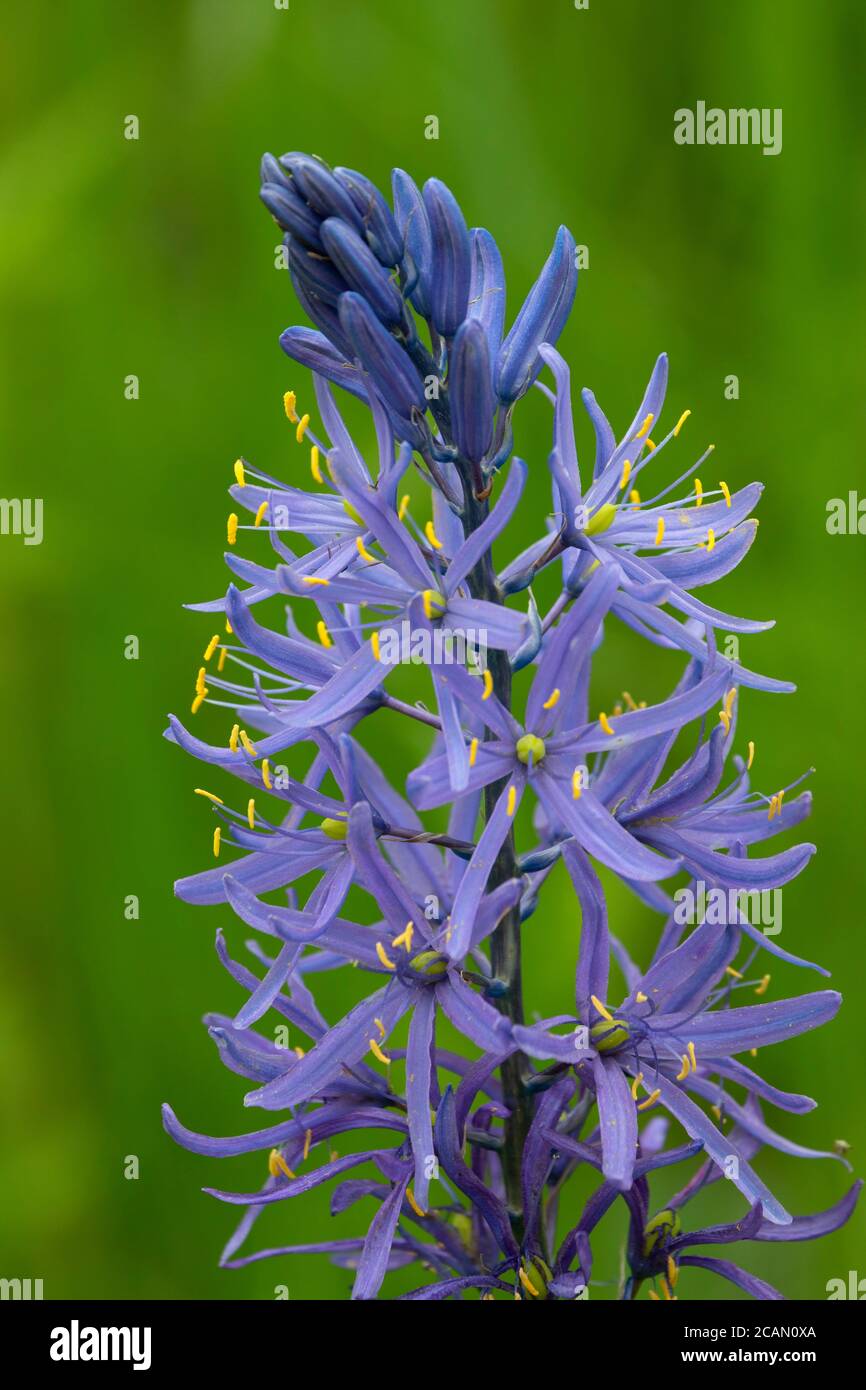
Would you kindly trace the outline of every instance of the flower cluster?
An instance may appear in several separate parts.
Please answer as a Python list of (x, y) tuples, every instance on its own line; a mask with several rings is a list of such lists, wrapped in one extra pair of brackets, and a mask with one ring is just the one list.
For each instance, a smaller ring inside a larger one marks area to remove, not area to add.
[[(165, 1107), (166, 1130), (187, 1149), (214, 1156), (267, 1152), (267, 1172), (259, 1192), (207, 1191), (243, 1214), (221, 1260), (226, 1267), (305, 1249), (354, 1269), (354, 1298), (376, 1297), (389, 1270), (417, 1264), (420, 1281), (408, 1298), (584, 1298), (593, 1278), (593, 1231), (618, 1199), (629, 1209), (628, 1267), (619, 1295), (676, 1298), (682, 1268), (708, 1268), (761, 1299), (782, 1296), (728, 1260), (685, 1253), (696, 1245), (807, 1239), (837, 1228), (852, 1212), (860, 1184), (822, 1214), (792, 1217), (758, 1174), (765, 1146), (803, 1158), (845, 1158), (804, 1148), (770, 1128), (765, 1107), (801, 1115), (815, 1102), (777, 1088), (750, 1065), (759, 1050), (832, 1020), (841, 998), (828, 989), (772, 1000), (759, 952), (826, 975), (752, 922), (740, 895), (779, 890), (803, 870), (814, 850), (807, 842), (753, 856), (750, 851), (809, 814), (809, 793), (759, 792), (752, 783), (753, 745), (737, 740), (740, 688), (784, 693), (793, 687), (740, 665), (731, 637), (771, 626), (717, 610), (694, 592), (733, 570), (753, 542), (759, 485), (705, 489), (696, 473), (709, 450), (667, 485), (649, 483), (689, 414), (663, 425), (668, 359), (659, 357), (632, 422), (618, 436), (589, 390), (581, 397), (596, 443), (591, 480), (579, 471), (568, 367), (555, 346), (575, 299), (575, 242), (565, 228), (508, 328), (501, 254), (488, 230), (468, 227), (452, 192), (434, 178), (421, 191), (403, 171), (393, 173), (393, 207), (364, 175), (297, 153), (263, 158), (261, 199), (285, 234), (286, 266), (311, 327), (290, 327), (280, 339), (287, 355), (312, 370), (320, 433), (288, 391), (284, 408), (309, 456), (310, 491), (237, 460), (228, 528), (228, 593), (192, 608), (221, 616), (197, 677), (192, 714), (210, 706), (218, 741), (208, 743), (173, 716), (166, 737), (241, 785), (239, 799), (198, 788), (213, 806), (215, 866), (177, 882), (177, 896), (192, 904), (226, 903), (260, 937), (249, 946), (255, 970), (235, 960), (218, 932), (218, 958), (246, 996), (235, 1015), (205, 1018), (224, 1064), (251, 1083), (244, 1104), (277, 1113), (273, 1125), (221, 1140), (190, 1131)], [(575, 981), (562, 1015), (527, 1022), (521, 977), (522, 925), (542, 909), (542, 886), (561, 861), (574, 889), (579, 921)], [(590, 672), (608, 623), (683, 657), (679, 681), (667, 698), (650, 705), (627, 694), (603, 712), (590, 707)], [(334, 1214), (372, 1198), (374, 1214), (364, 1235), (240, 1252), (262, 1211), (330, 1182)], [(619, 878), (661, 922), (656, 950), (644, 970), (610, 929), (600, 867)], [(551, 446), (545, 469), (512, 457), (514, 407), (533, 385), (551, 404)], [(365, 746), (365, 725), (386, 736), (391, 719), (417, 733), (420, 759), (397, 789)], [(740, 1190), (746, 1213), (734, 1224), (684, 1231), (687, 1201), (721, 1177)], [(424, 700), (401, 699), (385, 644), (397, 626), (426, 639)], [(503, 564), (497, 557), (526, 489), (553, 489), (546, 530)], [(726, 919), (684, 926), (668, 888), (676, 875), (725, 891)], [(336, 1023), (322, 1015), (311, 988), (317, 975), (338, 971), (354, 981), (361, 1000)], [(377, 457), (363, 457), (333, 390), (336, 386), (364, 404)], [(655, 1173), (676, 1163), (689, 1168), (682, 1190), (659, 1207), (650, 1196)], [(578, 1169), (591, 1191), (576, 1226), (561, 1219), (561, 1197)], [(237, 541), (267, 536), (272, 558), (242, 559)], [(283, 605), (280, 630), (254, 615), (270, 599)], [(452, 656), (459, 640), (485, 656), (482, 670)], [(272, 1010), (281, 1021), (270, 1037), (252, 1027)], [(442, 1045), (443, 1024), (465, 1040), (461, 1051)], [(439, 831), (422, 814), (447, 806)], [(358, 1131), (376, 1131), (379, 1146), (359, 1145)], [(555, 594), (543, 612), (531, 585)]]

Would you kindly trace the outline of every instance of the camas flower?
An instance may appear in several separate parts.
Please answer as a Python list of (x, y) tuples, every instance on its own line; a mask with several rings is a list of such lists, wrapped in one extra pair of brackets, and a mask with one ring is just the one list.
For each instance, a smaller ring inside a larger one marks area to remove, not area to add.
[[(363, 174), (295, 153), (262, 159), (262, 200), (285, 233), (286, 261), (299, 301), (315, 328), (289, 328), (280, 339), (287, 354), (312, 369), (322, 438), (287, 391), (284, 408), (309, 456), (313, 493), (237, 461), (228, 528), (230, 583), (226, 595), (191, 607), (224, 616), (228, 632), (210, 637), (196, 680), (191, 715), (232, 721), (211, 743), (171, 717), (167, 738), (244, 789), (241, 801), (198, 787), (216, 819), (213, 867), (178, 881), (177, 896), (197, 905), (225, 903), (256, 933), (248, 969), (217, 934), (217, 957), (244, 996), (234, 1014), (209, 1013), (204, 1020), (224, 1066), (250, 1084), (244, 1105), (277, 1113), (273, 1126), (217, 1139), (186, 1128), (166, 1106), (163, 1124), (178, 1144), (211, 1157), (268, 1152), (260, 1191), (206, 1190), (243, 1213), (220, 1262), (231, 1269), (265, 1258), (317, 1252), (354, 1271), (353, 1298), (378, 1297), (391, 1270), (418, 1267), (412, 1302), (460, 1298), (572, 1299), (584, 1296), (594, 1276), (592, 1234), (617, 1200), (630, 1208), (628, 1299), (649, 1279), (673, 1299), (682, 1266), (708, 1268), (761, 1299), (778, 1293), (729, 1261), (683, 1252), (704, 1244), (807, 1238), (834, 1230), (851, 1214), (860, 1186), (818, 1216), (792, 1219), (753, 1166), (765, 1146), (802, 1160), (841, 1156), (799, 1146), (766, 1123), (763, 1104), (801, 1115), (815, 1102), (766, 1081), (742, 1056), (832, 1020), (841, 1000), (833, 990), (765, 1001), (770, 975), (749, 978), (756, 949), (809, 966), (752, 924), (739, 896), (790, 884), (814, 852), (808, 843), (752, 859), (751, 850), (808, 815), (809, 795), (751, 790), (752, 760), (735, 752), (739, 689), (791, 690), (718, 652), (715, 632), (757, 633), (769, 625), (715, 610), (692, 591), (731, 571), (752, 544), (759, 486), (676, 495), (695, 469), (644, 502), (635, 485), (679, 435), (686, 416), (660, 434), (668, 361), (659, 358), (635, 419), (618, 440), (590, 392), (582, 396), (597, 439), (593, 480), (581, 489), (566, 365), (555, 346), (575, 296), (574, 241), (563, 227), (528, 299), (506, 331), (503, 260), (489, 231), (469, 227), (450, 189), (394, 171), (393, 207)], [(521, 976), (521, 924), (538, 909), (546, 877), (563, 860), (580, 908), (573, 1009), (527, 1023)], [(647, 640), (689, 659), (672, 695), (658, 703), (589, 710), (590, 677), (611, 615)], [(533, 468), (536, 488), (547, 473), (510, 456), (514, 407), (535, 384), (553, 403), (551, 528), (520, 554), (499, 561)], [(376, 1209), (365, 1233), (242, 1251), (260, 1215), (329, 1182), (335, 1216), (370, 1198)], [(663, 922), (645, 972), (608, 928), (604, 890), (592, 861), (610, 868)], [(364, 745), (367, 718), (407, 720), (428, 739), (401, 795)], [(387, 641), (402, 624), (423, 641), (437, 709), (395, 698)], [(741, 1221), (684, 1232), (682, 1212), (692, 1196), (725, 1173), (749, 1204)], [(734, 900), (722, 917), (687, 926), (661, 882), (681, 872)], [(353, 439), (331, 387), (349, 391), (368, 408), (378, 456), (371, 467)], [(320, 1012), (313, 988), (322, 972), (346, 974), (355, 1004), (333, 1023)], [(651, 1175), (699, 1157), (699, 1166), (668, 1205), (651, 1216)], [(576, 1225), (560, 1230), (560, 1199), (580, 1167), (600, 1174)], [(529, 586), (556, 561), (562, 585), (543, 615)], [(533, 804), (532, 847), (518, 854), (515, 826), (527, 788)], [(473, 635), (486, 656), (478, 664), (445, 658), (447, 643)], [(236, 553), (239, 534), (268, 538), (269, 565)], [(278, 598), (286, 608), (282, 632), (258, 620), (258, 605)], [(625, 975), (625, 999), (611, 1003), (610, 956)], [(255, 1029), (273, 1010), (293, 1045)], [(691, 721), (700, 721), (694, 751), (682, 758), (677, 740)], [(334, 1145), (368, 1129), (380, 1137), (342, 1155)], [(447, 830), (428, 828), (422, 814), (448, 805)], [(532, 666), (522, 720), (514, 697)], [(411, 467), (424, 502), (403, 489)], [(443, 1019), (462, 1041), (442, 1046)], [(292, 774), (276, 759), (293, 749)], [(745, 988), (763, 1001), (739, 1006)]]

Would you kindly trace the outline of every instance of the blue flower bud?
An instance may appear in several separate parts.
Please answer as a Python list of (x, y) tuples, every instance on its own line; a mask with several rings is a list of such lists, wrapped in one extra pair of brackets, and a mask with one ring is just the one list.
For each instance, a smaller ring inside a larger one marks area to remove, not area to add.
[(396, 221), (403, 243), (403, 268), (406, 279), (405, 293), (419, 313), (426, 318), (429, 312), (429, 289), (432, 264), (432, 237), (427, 214), (421, 194), (414, 182), (403, 170), (395, 169), (392, 175), (392, 183)]
[(471, 242), (465, 220), (458, 203), (446, 185), (437, 179), (429, 179), (424, 186), (423, 195), (432, 237), (432, 263), (429, 298), (429, 319), (438, 333), (447, 338), (452, 337), (466, 317), (472, 268)]
[(403, 255), (403, 243), (394, 217), (384, 197), (377, 187), (363, 175), (351, 169), (336, 167), (333, 173), (347, 189), (363, 221), (367, 242), (379, 261), (390, 269), (399, 265)]
[(349, 286), (363, 296), (386, 326), (395, 327), (404, 320), (403, 300), (398, 289), (366, 243), (353, 229), (340, 219), (330, 218), (321, 223), (321, 236), (324, 247), (339, 272)]
[(467, 317), (479, 321), (483, 326), (487, 340), (492, 374), (495, 369), (496, 361), (502, 340), (506, 299), (505, 277), (501, 255), (493, 236), (485, 228), (473, 228), (470, 234), (472, 247), (472, 266)]
[(338, 307), (340, 323), (358, 358), (371, 377), (379, 395), (394, 414), (404, 420), (411, 420), (413, 410), (423, 413), (426, 407), (422, 380), (406, 353), (381, 324), (364, 298), (355, 292), (343, 294)]
[(454, 441), (463, 457), (477, 464), (484, 458), (492, 439), (496, 404), (492, 389), (488, 343), (482, 323), (476, 319), (469, 319), (463, 323), (455, 335), (450, 356), (448, 380)]
[(280, 336), (280, 345), (288, 357), (365, 401), (368, 397), (365, 378), (360, 370), (319, 331), (300, 326), (292, 326)]
[(351, 361), (354, 357), (354, 351), (342, 329), (335, 304), (329, 304), (310, 291), (290, 264), (289, 269), (292, 282), (296, 295), (302, 307), (310, 319), (325, 336), (344, 360)]
[(263, 184), (260, 190), (260, 197), (263, 203), (280, 227), (302, 242), (310, 249), (321, 252), (322, 246), (319, 234), (319, 220), (303, 199), (292, 187), (281, 183), (269, 182)]
[(551, 253), (539, 277), (526, 299), (499, 353), (496, 366), (496, 392), (503, 404), (511, 404), (524, 394), (540, 371), (542, 364), (537, 351), (542, 342), (555, 343), (573, 303), (577, 280), (574, 239), (565, 227), (560, 227)]
[(301, 247), (292, 239), (289, 244), (289, 266), (294, 276), (298, 278), (308, 292), (313, 294), (327, 304), (336, 306), (341, 296), (350, 288), (333, 263), (321, 254), (311, 253)]
[(262, 185), (270, 183), (280, 185), (284, 187), (290, 187), (292, 182), (290, 173), (282, 166), (280, 162), (273, 154), (266, 152), (260, 162), (260, 181)]
[(282, 157), (282, 163), (289, 168), (300, 192), (320, 219), (335, 216), (341, 218), (363, 235), (364, 228), (362, 220), (349, 193), (324, 162), (307, 155), (299, 154), (289, 154)]

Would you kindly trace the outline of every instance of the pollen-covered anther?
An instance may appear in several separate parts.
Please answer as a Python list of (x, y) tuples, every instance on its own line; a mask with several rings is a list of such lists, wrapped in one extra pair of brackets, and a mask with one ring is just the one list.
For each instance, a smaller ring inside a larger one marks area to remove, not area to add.
[(389, 958), (381, 941), (377, 941), (375, 947), (376, 954), (382, 965), (387, 969), (391, 971), (396, 970), (396, 963)]
[(411, 499), (409, 494), (406, 494), (401, 497), (398, 509), (398, 518), (401, 522), (404, 520), (409, 508)]
[(376, 557), (368, 551), (362, 539), (359, 535), (355, 540), (356, 547), (360, 556), (369, 564), (373, 564), (378, 563)]
[(291, 1180), (295, 1179), (296, 1175), (289, 1167), (281, 1153), (275, 1149), (270, 1152), (268, 1160), (268, 1168), (271, 1176), (276, 1178), (281, 1174)]
[(232, 728), (229, 739), (229, 745), (230, 751), (235, 752), (237, 751), (239, 738), (239, 726), (236, 722)]
[(762, 978), (758, 985), (755, 988), (754, 993), (759, 996), (765, 995), (772, 976), (767, 972)]
[(605, 712), (602, 712), (599, 716), (599, 724), (605, 734), (613, 737), (614, 731)]
[(212, 848), (213, 846), (213, 854), (215, 858), (219, 858), (221, 843), (221, 829), (218, 825), (213, 832)]
[(320, 465), (320, 458), (318, 446), (311, 446), (310, 463), (310, 469), (312, 477), (317, 484), (322, 485), (323, 481)]
[(423, 1219), (427, 1217), (428, 1213), (419, 1206), (411, 1187), (407, 1187), (405, 1196), (408, 1203), (417, 1216)]
[(255, 528), (259, 528), (267, 513), (268, 509), (268, 501), (263, 501), (258, 508), (254, 520), (254, 524)]
[(249, 738), (245, 730), (241, 729), (239, 735), (241, 744), (249, 756), (253, 758), (257, 757), (257, 753), (255, 747)]
[(227, 538), (228, 544), (232, 546), (236, 544), (238, 527), (238, 517), (236, 513), (231, 513), (228, 518), (227, 523)]
[(640, 1111), (644, 1111), (655, 1105), (661, 1094), (660, 1089), (655, 1089), (642, 1101), (638, 1103), (637, 1108)]
[(649, 413), (645, 418), (635, 437), (637, 439), (642, 439), (647, 435), (652, 425), (655, 418), (654, 413)]
[(440, 551), (443, 549), (442, 543), (439, 539), (435, 530), (433, 521), (431, 520), (425, 524), (424, 533), (428, 541), (435, 550)]
[(330, 648), (334, 645), (327, 627), (323, 620), (319, 620), (317, 624), (317, 633), (321, 644), (326, 648)]
[(754, 741), (748, 741), (748, 759), (746, 765), (747, 770), (751, 769), (754, 760), (755, 750), (755, 745)]
[(203, 704), (209, 692), (205, 687), (201, 692), (196, 694), (191, 706), (191, 712), (194, 716)]
[(726, 507), (730, 508), (732, 504), (730, 490), (726, 482), (719, 480), (719, 487), (722, 492), (725, 501)]
[(296, 423), (298, 418), (296, 411), (296, 392), (289, 390), (284, 393), (283, 400), (284, 409), (287, 417), (292, 423)]
[(692, 412), (689, 408), (683, 412), (674, 428), (673, 433), (675, 437), (679, 434), (685, 422)]
[(663, 517), (660, 517), (657, 524), (657, 528), (654, 543), (656, 547), (660, 546), (664, 538), (665, 532), (665, 521)]
[(298, 422), (296, 432), (296, 440), (299, 444), (303, 442), (310, 420), (309, 414), (305, 414)]
[(698, 1069), (695, 1046), (693, 1041), (689, 1041), (687, 1048), (690, 1064), (693, 1072), (696, 1073)]
[(507, 805), (506, 810), (509, 817), (514, 815), (516, 808), (517, 790), (515, 786), (511, 785), (508, 790)]
[(255, 829), (255, 800), (251, 797), (248, 802), (247, 813), (247, 819), (250, 829)]
[(224, 803), (222, 799), (214, 794), (202, 788), (194, 788), (195, 794), (206, 798), (216, 805), (223, 805)]
[(482, 696), (482, 700), (487, 700), (493, 692), (493, 680), (492, 675), (488, 668), (483, 671), (483, 679), (484, 687)]
[(391, 943), (393, 947), (398, 947), (402, 946), (407, 953), (411, 948), (412, 941), (414, 933), (414, 923), (409, 921), (404, 930), (399, 936), (394, 937)]
[(243, 487), (246, 485), (245, 480), (245, 473), (243, 460), (239, 458), (234, 462), (234, 474), (239, 487)]
[(695, 477), (694, 482), (694, 487), (697, 507), (701, 507), (703, 502), (703, 486), (699, 477)]
[(263, 759), (261, 769), (263, 784), (267, 790), (272, 790), (272, 781), (270, 776), (268, 759)]
[(476, 762), (479, 743), (479, 739), (475, 737), (471, 740), (468, 758), (470, 768), (474, 766)]
[(579, 800), (582, 793), (583, 768), (579, 765), (573, 772), (571, 782), (572, 796), (574, 800)]
[(623, 490), (627, 487), (631, 474), (631, 462), (628, 458), (624, 458), (620, 484), (620, 489)]
[(549, 697), (543, 704), (542, 708), (545, 710), (549, 710), (555, 708), (559, 701), (561, 693), (559, 688), (555, 688)]
[(545, 758), (546, 747), (543, 739), (533, 734), (525, 734), (518, 739), (515, 749), (518, 760), (525, 765), (534, 766), (541, 762)]
[(210, 640), (203, 654), (203, 658), (206, 662), (210, 660), (219, 645), (219, 634), (215, 634)]

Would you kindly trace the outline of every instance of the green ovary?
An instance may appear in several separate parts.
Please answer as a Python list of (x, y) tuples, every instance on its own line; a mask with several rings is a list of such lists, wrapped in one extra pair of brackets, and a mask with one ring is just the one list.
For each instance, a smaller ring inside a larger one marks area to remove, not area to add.
[(531, 762), (536, 765), (543, 760), (546, 750), (544, 741), (539, 737), (532, 734), (525, 734), (516, 742), (516, 754), (519, 761), (527, 765)]

